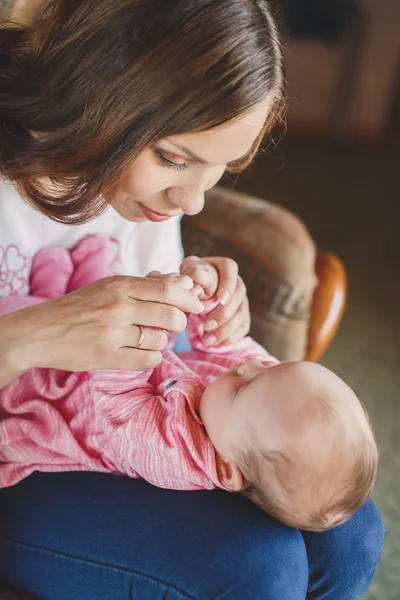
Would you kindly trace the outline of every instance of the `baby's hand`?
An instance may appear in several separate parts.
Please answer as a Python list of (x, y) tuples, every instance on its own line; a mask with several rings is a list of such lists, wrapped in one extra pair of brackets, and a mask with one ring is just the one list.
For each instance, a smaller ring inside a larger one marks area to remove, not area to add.
[(212, 265), (196, 256), (191, 256), (184, 259), (181, 264), (180, 270), (181, 276), (189, 276), (192, 280), (194, 284), (192, 291), (195, 294), (202, 300), (206, 300), (212, 298), (216, 293), (218, 286), (219, 278), (219, 274), (216, 268)]

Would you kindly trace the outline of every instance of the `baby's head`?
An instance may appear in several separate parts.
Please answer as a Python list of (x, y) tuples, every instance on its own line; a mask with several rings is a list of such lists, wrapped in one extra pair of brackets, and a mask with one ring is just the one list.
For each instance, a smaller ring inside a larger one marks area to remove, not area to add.
[(322, 531), (343, 523), (363, 504), (371, 492), (375, 481), (378, 458), (378, 450), (368, 418), (361, 404), (350, 388), (334, 374), (318, 364), (307, 362), (262, 363), (251, 358), (220, 377), (205, 390), (200, 403), (200, 413), (207, 432), (216, 450), (218, 475), (222, 484), (232, 491), (240, 491), (271, 515), (287, 525), (305, 530)]

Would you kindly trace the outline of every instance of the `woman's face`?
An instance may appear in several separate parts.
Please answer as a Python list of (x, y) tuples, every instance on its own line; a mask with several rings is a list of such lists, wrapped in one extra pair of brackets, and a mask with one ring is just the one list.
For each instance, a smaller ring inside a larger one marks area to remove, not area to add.
[(182, 214), (195, 215), (201, 211), (204, 205), (204, 194), (218, 182), (229, 165), (246, 156), (251, 150), (263, 127), (271, 107), (271, 100), (268, 99), (256, 106), (241, 118), (217, 128), (203, 132), (175, 135), (160, 140), (151, 147), (142, 152), (132, 165), (113, 198), (106, 198), (112, 206), (125, 218), (132, 221), (160, 221)]

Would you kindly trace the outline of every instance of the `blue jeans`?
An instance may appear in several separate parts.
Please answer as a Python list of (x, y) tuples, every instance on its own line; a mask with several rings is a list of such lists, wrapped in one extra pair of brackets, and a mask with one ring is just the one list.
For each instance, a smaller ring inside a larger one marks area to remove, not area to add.
[(383, 545), (384, 529), (378, 513), (370, 500), (348, 523), (326, 533), (302, 533), (274, 521), (244, 498), (221, 491), (181, 492), (158, 489), (143, 481), (105, 474), (80, 472), (52, 474), (36, 473), (17, 485), (0, 491), (0, 579), (29, 592), (41, 599), (60, 600), (305, 600), (308, 589), (310, 600), (355, 600), (360, 598), (371, 582)]

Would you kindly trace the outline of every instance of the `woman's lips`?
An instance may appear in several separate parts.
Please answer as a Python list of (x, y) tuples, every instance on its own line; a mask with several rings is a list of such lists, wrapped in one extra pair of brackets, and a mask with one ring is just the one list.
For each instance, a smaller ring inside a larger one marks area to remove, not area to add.
[(153, 222), (159, 222), (167, 220), (171, 217), (170, 216), (157, 213), (151, 210), (145, 206), (141, 203), (139, 203), (139, 205), (144, 216), (149, 220)]

